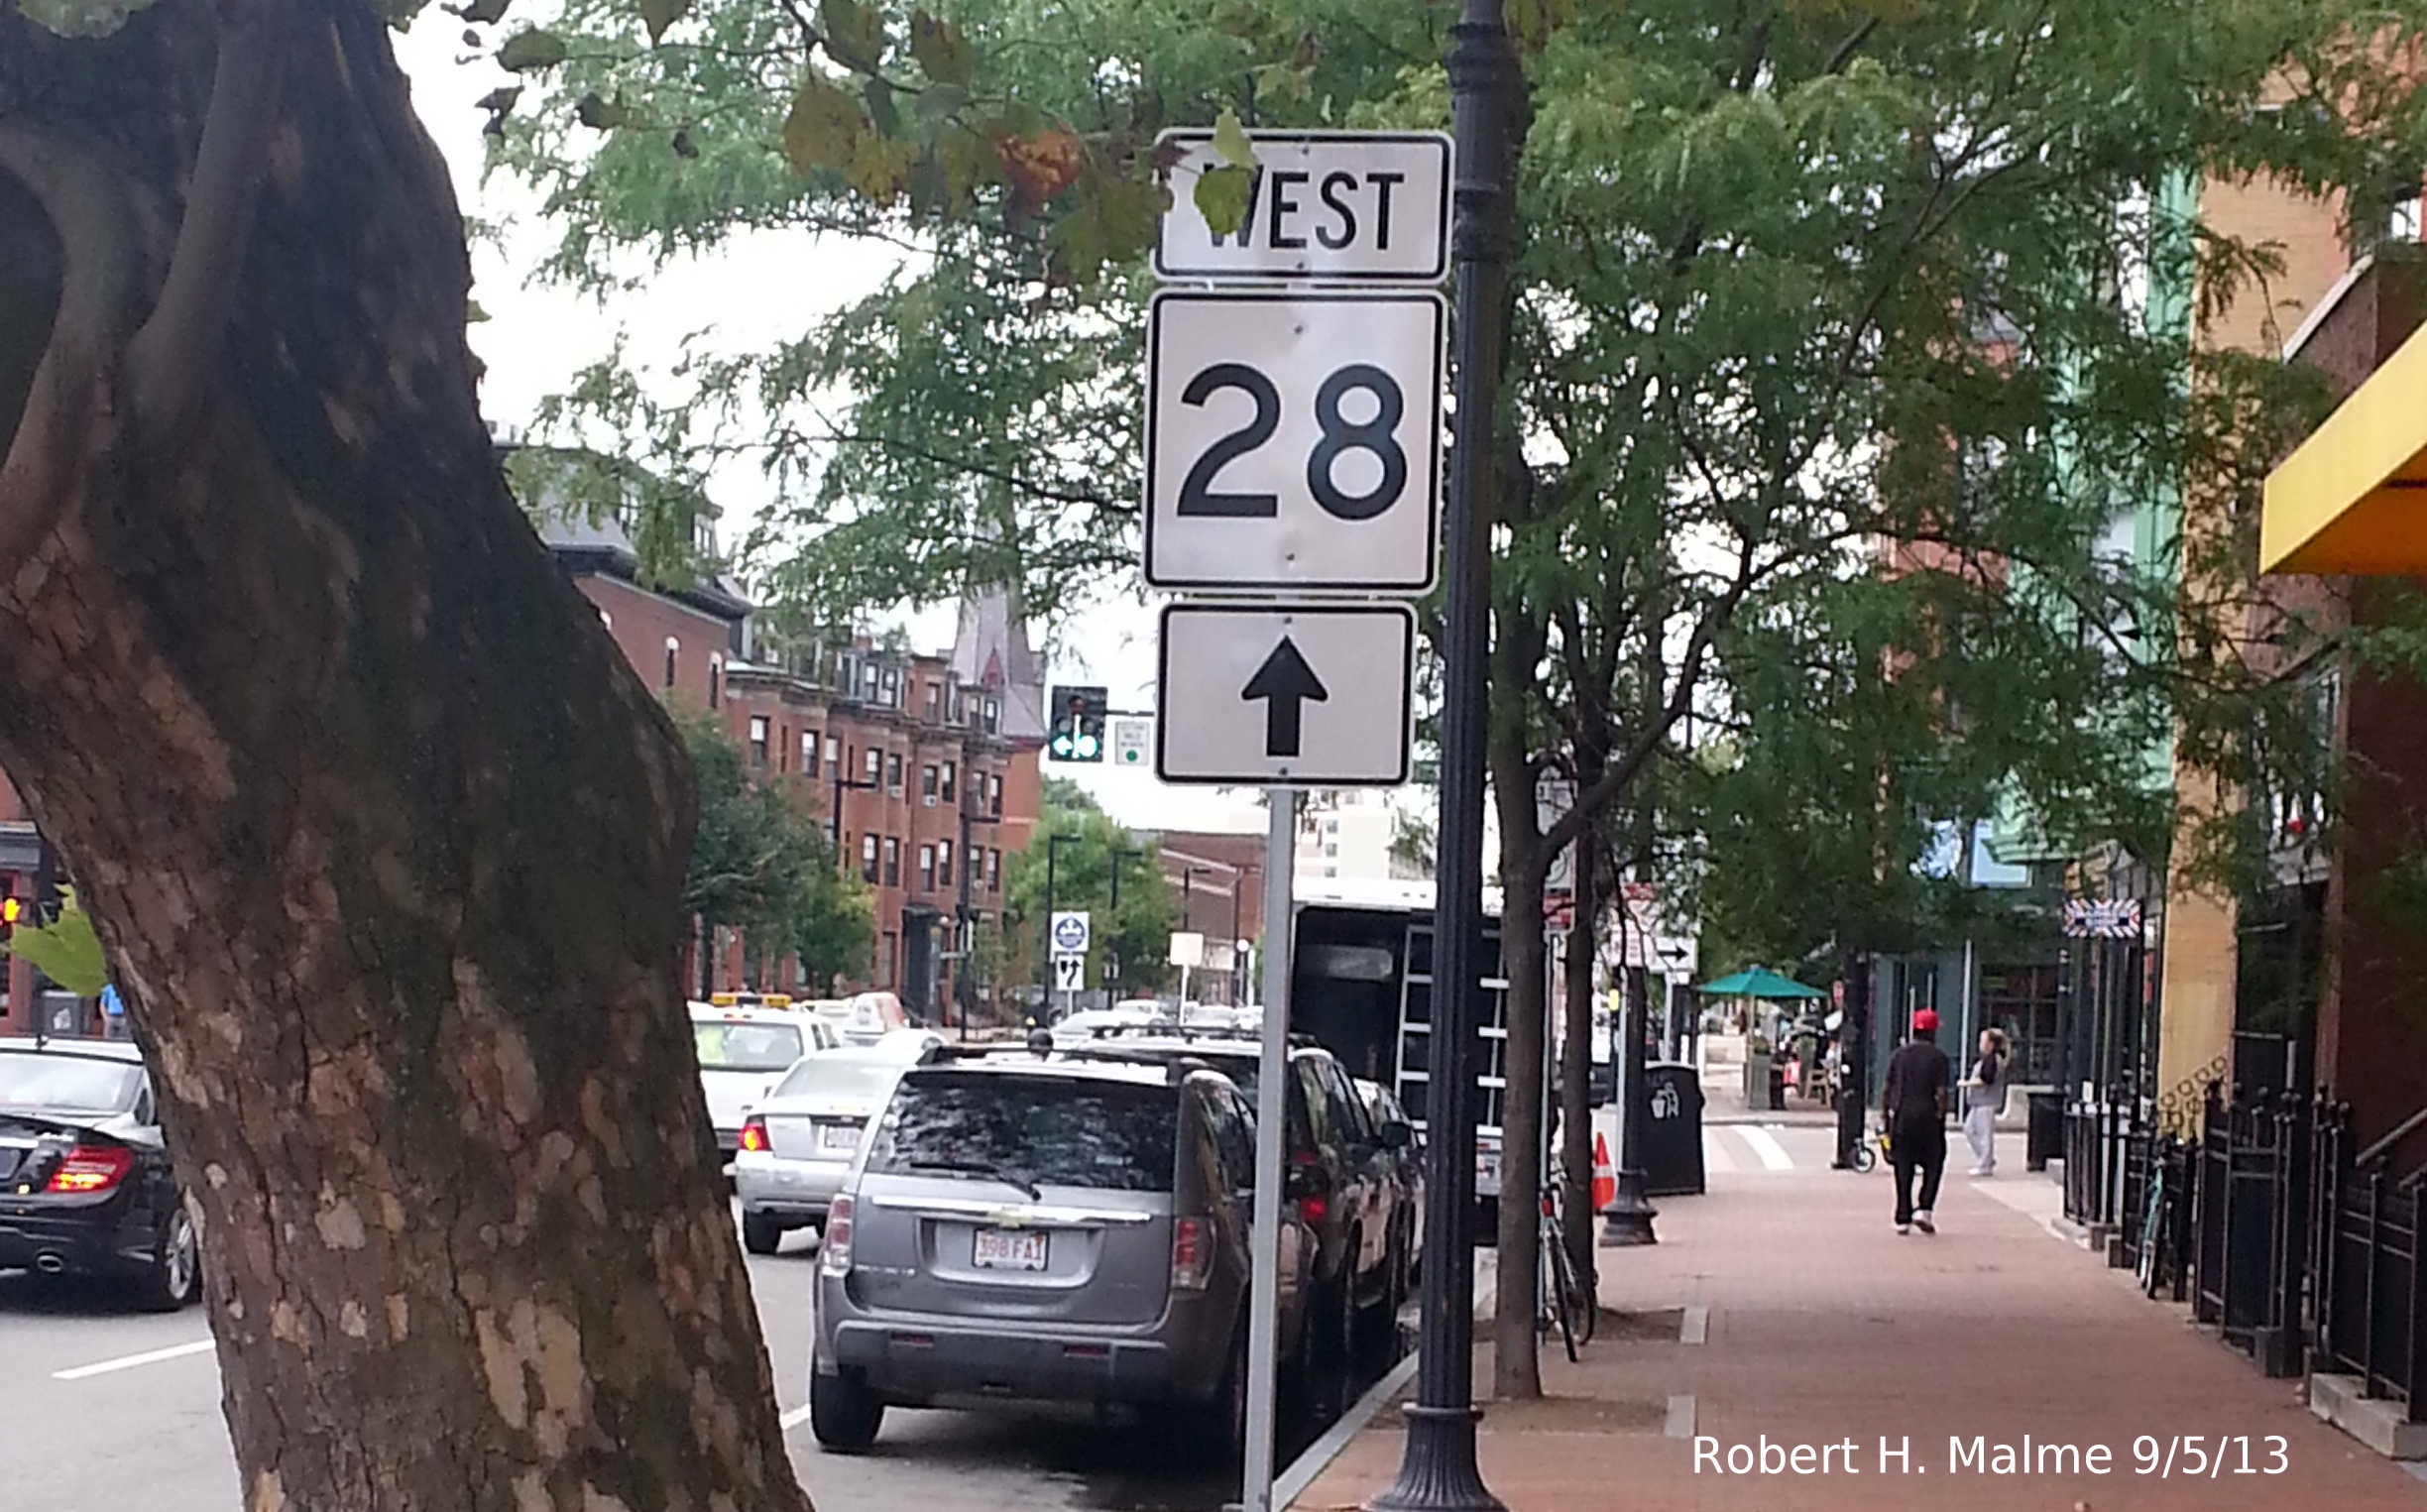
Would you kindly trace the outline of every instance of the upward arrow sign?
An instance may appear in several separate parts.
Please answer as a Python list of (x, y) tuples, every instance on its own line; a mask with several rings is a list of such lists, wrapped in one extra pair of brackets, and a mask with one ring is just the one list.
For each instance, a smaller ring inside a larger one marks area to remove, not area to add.
[(1301, 750), (1302, 712), (1305, 701), (1327, 702), (1329, 694), (1289, 636), (1285, 636), (1241, 691), (1243, 701), (1267, 700), (1267, 728), (1265, 753), (1268, 757), (1298, 757)]

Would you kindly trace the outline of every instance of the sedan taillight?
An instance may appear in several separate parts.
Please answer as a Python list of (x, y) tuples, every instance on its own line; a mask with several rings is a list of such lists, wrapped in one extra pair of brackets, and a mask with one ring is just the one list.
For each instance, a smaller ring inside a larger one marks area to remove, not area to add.
[(753, 1114), (746, 1119), (739, 1133), (739, 1149), (746, 1152), (764, 1152), (770, 1149), (769, 1137), (764, 1121), (760, 1116)]
[(851, 1257), (854, 1199), (847, 1195), (839, 1195), (833, 1199), (821, 1238), (820, 1266), (824, 1274), (835, 1277), (847, 1276), (851, 1268)]
[(1192, 1218), (1176, 1220), (1173, 1226), (1170, 1279), (1171, 1290), (1188, 1292), (1203, 1291), (1208, 1285), (1213, 1265), (1213, 1226), (1208, 1221)]
[(87, 1194), (106, 1191), (120, 1183), (132, 1169), (135, 1160), (132, 1151), (121, 1145), (77, 1142), (54, 1170), (45, 1191), (55, 1194)]

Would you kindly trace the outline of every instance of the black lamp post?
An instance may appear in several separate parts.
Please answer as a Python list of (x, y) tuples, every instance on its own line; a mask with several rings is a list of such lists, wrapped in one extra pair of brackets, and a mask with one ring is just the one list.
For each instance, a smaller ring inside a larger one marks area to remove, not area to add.
[(1644, 967), (1625, 966), (1617, 1064), (1620, 1116), (1620, 1148), (1613, 1201), (1601, 1211), (1604, 1222), (1599, 1241), (1603, 1247), (1622, 1247), (1657, 1243), (1653, 1222), (1657, 1211), (1646, 1198), (1642, 1154), (1646, 1107), (1645, 1070), (1649, 974)]
[(1369, 1504), (1374, 1512), (1503, 1512), (1479, 1473), (1472, 1383), (1472, 1255), (1468, 1229), (1474, 1183), (1474, 1128), (1467, 1105), (1474, 1074), (1480, 939), (1494, 456), (1515, 169), (1511, 129), (1522, 82), (1501, 0), (1465, 0), (1447, 61), (1455, 128), (1453, 203), (1455, 412), (1444, 524), (1442, 635), (1441, 786), (1435, 930), (1434, 1035), (1426, 1103), (1429, 1135), (1418, 1382), (1398, 1479)]
[(1047, 837), (1047, 868), (1043, 929), (1044, 946), (1040, 966), (1040, 1010), (1047, 1020), (1051, 1019), (1053, 986), (1052, 967), (1052, 923), (1055, 910), (1058, 853), (1061, 846), (1079, 844), (1081, 837), (1074, 835), (1052, 835)]

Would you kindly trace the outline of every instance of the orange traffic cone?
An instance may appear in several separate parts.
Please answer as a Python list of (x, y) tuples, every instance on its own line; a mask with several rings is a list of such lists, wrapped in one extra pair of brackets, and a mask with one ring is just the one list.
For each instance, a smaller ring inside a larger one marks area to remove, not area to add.
[(1616, 1190), (1614, 1170), (1605, 1136), (1597, 1131), (1594, 1142), (1591, 1188), (1591, 1202), (1595, 1213), (1607, 1209), (1614, 1203)]

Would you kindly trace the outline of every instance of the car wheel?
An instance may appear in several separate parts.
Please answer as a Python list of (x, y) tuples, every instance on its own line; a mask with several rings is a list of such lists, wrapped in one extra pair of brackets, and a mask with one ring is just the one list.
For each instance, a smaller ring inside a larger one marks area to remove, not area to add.
[(877, 1437), (884, 1415), (884, 1405), (867, 1387), (852, 1375), (840, 1374), (831, 1376), (813, 1373), (810, 1385), (810, 1423), (815, 1440), (826, 1449), (842, 1453), (857, 1453), (868, 1449)]
[(136, 1283), (137, 1301), (147, 1310), (165, 1312), (180, 1310), (192, 1304), (199, 1297), (200, 1285), (197, 1235), (181, 1199), (164, 1222), (152, 1265)]
[(770, 1215), (745, 1210), (742, 1222), (742, 1235), (746, 1250), (755, 1255), (771, 1255), (778, 1251), (784, 1230), (784, 1226)]

